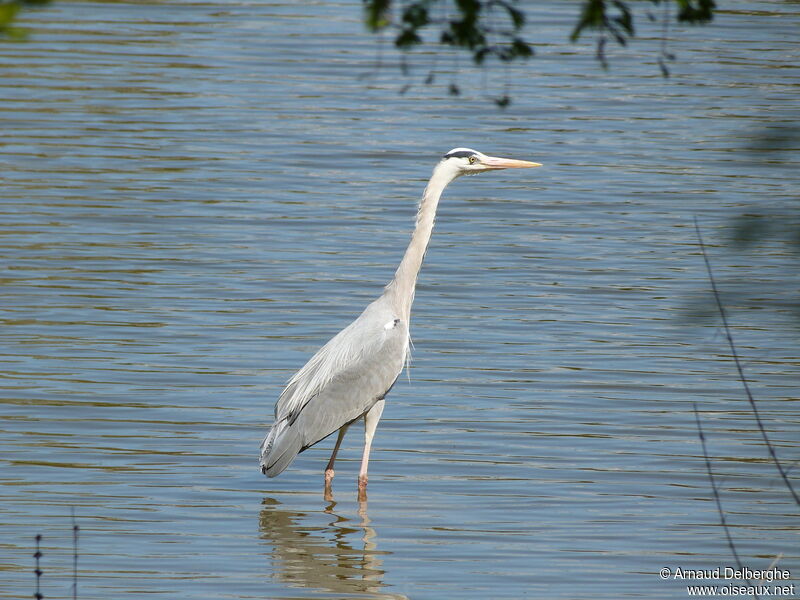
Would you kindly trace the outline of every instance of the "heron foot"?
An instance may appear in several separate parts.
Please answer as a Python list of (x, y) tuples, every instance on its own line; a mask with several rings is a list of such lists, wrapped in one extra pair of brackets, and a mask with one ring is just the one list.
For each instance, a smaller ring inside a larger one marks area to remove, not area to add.
[(325, 501), (333, 501), (332, 486), (332, 481), (334, 477), (334, 471), (331, 467), (325, 470), (324, 496)]

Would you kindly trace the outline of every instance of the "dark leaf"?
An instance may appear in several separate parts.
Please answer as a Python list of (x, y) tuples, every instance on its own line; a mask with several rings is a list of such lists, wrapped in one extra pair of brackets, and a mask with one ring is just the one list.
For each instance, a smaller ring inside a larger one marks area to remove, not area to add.
[(528, 58), (533, 56), (534, 52), (530, 45), (526, 42), (520, 38), (514, 38), (512, 45), (512, 49), (514, 53), (515, 57)]
[(513, 25), (515, 30), (519, 30), (524, 26), (525, 22), (525, 15), (523, 12), (509, 4), (505, 4), (505, 7), (508, 13)]
[(391, 0), (364, 0), (364, 8), (365, 14), (364, 18), (367, 28), (372, 32), (376, 32), (386, 27), (390, 22)]
[(620, 0), (614, 0), (613, 3), (620, 13), (618, 16), (614, 17), (614, 21), (630, 36), (634, 36), (633, 18), (630, 10), (626, 4)]
[(604, 0), (584, 0), (584, 1), (578, 21), (570, 37), (571, 41), (577, 41), (584, 29), (588, 28), (603, 29), (606, 22), (606, 8)]
[(627, 39), (624, 34), (620, 33), (619, 31), (614, 29), (615, 30), (611, 30), (611, 33), (619, 45), (623, 46), (623, 47), (627, 45)]
[(488, 47), (483, 47), (476, 50), (473, 54), (473, 59), (476, 64), (482, 64), (486, 56), (493, 51)]
[(679, 7), (678, 17), (678, 21), (692, 23), (705, 23), (713, 20), (713, 13), (716, 6), (714, 0), (676, 0)]
[(422, 42), (422, 40), (414, 30), (410, 29), (405, 29), (395, 38), (395, 45), (399, 48), (407, 48)]
[(418, 28), (423, 27), (429, 24), (429, 12), (425, 2), (414, 2), (405, 8), (402, 18), (403, 22), (415, 29)]
[(456, 5), (465, 20), (476, 20), (478, 15), (481, 11), (482, 5), (479, 0), (456, 0)]
[(0, 32), (13, 21), (19, 11), (20, 5), (16, 2), (12, 2), (8, 3), (0, 3)]

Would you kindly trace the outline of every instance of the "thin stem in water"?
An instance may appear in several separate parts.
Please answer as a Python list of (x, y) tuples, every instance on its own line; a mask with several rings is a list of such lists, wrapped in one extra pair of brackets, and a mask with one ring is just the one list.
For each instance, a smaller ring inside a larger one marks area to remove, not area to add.
[(775, 449), (770, 440), (762, 421), (755, 401), (745, 376), (731, 332), (726, 313), (717, 287), (696, 216), (694, 222), (697, 237), (708, 275), (718, 311), (720, 315), (727, 342), (740, 379), (754, 415), (758, 427), (770, 456), (785, 484), (798, 506), (800, 506), (800, 497), (794, 489), (786, 471), (777, 456)]

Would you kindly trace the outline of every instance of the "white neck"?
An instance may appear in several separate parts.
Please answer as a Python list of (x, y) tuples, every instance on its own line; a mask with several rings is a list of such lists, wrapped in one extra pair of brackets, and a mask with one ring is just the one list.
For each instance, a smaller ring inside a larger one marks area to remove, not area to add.
[(432, 232), (439, 200), (442, 193), (446, 186), (459, 175), (452, 164), (440, 163), (435, 169), (425, 189), (417, 214), (416, 225), (409, 244), (392, 280), (386, 287), (385, 294), (391, 296), (400, 311), (403, 318), (408, 322), (413, 301), (416, 282)]

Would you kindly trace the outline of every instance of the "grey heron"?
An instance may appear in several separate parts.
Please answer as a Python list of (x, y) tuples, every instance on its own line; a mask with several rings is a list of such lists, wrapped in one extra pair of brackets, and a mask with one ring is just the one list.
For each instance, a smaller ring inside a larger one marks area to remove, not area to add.
[(384, 409), (385, 397), (399, 376), (407, 359), (410, 340), (410, 314), (417, 279), (432, 232), (439, 199), (446, 186), (459, 176), (509, 168), (526, 168), (542, 166), (538, 163), (489, 156), (468, 148), (455, 148), (444, 155), (434, 169), (418, 207), (415, 227), (409, 244), (392, 280), (377, 299), (367, 306), (360, 316), (331, 339), (290, 379), (275, 405), (274, 422), (261, 445), (260, 462), (262, 472), (269, 477), (277, 476), (288, 467), (297, 455), (337, 431), (338, 436), (325, 472), (325, 497), (330, 499), (335, 459), (344, 435), (351, 424), (363, 417), (365, 424), (365, 441), (358, 481), (358, 494), (360, 501), (366, 498), (368, 460), (375, 431)]

